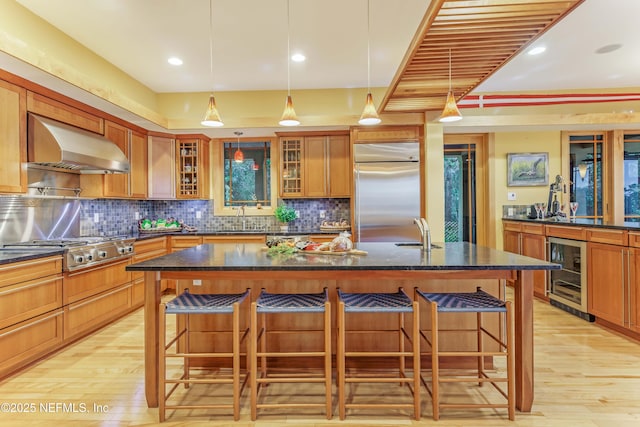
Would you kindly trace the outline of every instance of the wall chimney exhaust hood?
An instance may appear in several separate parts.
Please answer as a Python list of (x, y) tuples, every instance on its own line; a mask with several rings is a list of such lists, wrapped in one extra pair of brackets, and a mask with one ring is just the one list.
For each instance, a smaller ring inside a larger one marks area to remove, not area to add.
[(88, 174), (129, 173), (130, 165), (126, 156), (115, 143), (98, 134), (90, 132), (50, 119), (34, 114), (28, 113), (28, 166), (34, 165), (77, 173)]

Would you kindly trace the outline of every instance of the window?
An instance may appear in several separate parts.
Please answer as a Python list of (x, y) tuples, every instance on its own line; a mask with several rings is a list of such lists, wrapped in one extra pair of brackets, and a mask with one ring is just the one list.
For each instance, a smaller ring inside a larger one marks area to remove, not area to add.
[(602, 172), (603, 162), (602, 158), (604, 139), (604, 133), (582, 135), (569, 135), (569, 143), (571, 182), (570, 202), (578, 202), (577, 216), (587, 218), (603, 218), (603, 176)]
[(640, 134), (624, 134), (624, 215), (625, 221), (640, 222), (640, 176), (639, 172), (640, 166)]
[[(271, 207), (271, 141), (236, 141), (234, 142), (224, 142), (223, 147), (224, 154), (223, 158), (224, 168), (224, 207), (240, 206)], [(234, 158), (237, 150), (242, 152), (243, 158), (240, 162)]]

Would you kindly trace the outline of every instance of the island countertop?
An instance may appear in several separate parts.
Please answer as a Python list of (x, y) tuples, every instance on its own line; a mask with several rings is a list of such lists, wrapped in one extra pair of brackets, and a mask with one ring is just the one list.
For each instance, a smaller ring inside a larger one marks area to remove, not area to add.
[(156, 258), (129, 265), (126, 269), (130, 271), (286, 271), (343, 270), (397, 270), (402, 271), (423, 270), (542, 270), (559, 269), (560, 265), (485, 247), (462, 242), (438, 244), (439, 248), (433, 248), (429, 253), (418, 247), (397, 246), (392, 243), (359, 243), (358, 249), (366, 251), (366, 255), (347, 254), (343, 255), (335, 255), (299, 252), (295, 254), (285, 254), (269, 255), (264, 245), (247, 243), (243, 244), (227, 243), (205, 244), (186, 249)]

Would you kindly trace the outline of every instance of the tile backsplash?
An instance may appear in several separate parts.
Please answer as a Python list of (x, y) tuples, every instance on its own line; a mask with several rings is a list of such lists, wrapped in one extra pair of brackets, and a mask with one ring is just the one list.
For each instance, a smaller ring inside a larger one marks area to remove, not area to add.
[[(109, 199), (81, 200), (80, 219), (80, 235), (92, 235), (109, 236), (136, 233), (137, 227), (136, 212), (139, 217), (152, 219), (173, 217), (201, 230), (213, 230), (228, 229), (239, 226), (241, 219), (234, 216), (213, 216), (214, 209), (213, 200), (180, 200), (144, 201)], [(335, 221), (345, 219), (350, 222), (350, 199), (296, 199), (283, 202), (299, 211), (300, 217), (289, 224), (291, 230), (301, 229), (306, 230), (318, 228), (324, 220)], [(254, 229), (277, 230), (280, 223), (272, 216), (246, 216), (246, 229)], [(321, 211), (325, 211), (325, 218), (320, 218)], [(196, 217), (199, 211), (200, 218)]]

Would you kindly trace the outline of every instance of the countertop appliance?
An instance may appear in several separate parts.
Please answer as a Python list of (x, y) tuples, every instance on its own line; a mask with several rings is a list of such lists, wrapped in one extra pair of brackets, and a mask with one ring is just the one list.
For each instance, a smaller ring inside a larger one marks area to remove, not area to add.
[(354, 144), (355, 217), (354, 226), (358, 242), (385, 242), (420, 241), (419, 232), (413, 221), (421, 216), (420, 159), (419, 142), (390, 143)]
[(64, 250), (63, 261), (63, 271), (75, 271), (80, 269), (87, 268), (106, 263), (119, 259), (129, 257), (134, 254), (134, 238), (120, 237), (80, 237), (74, 238), (35, 240), (5, 244), (1, 247), (4, 249), (19, 250), (49, 250), (58, 248)]

